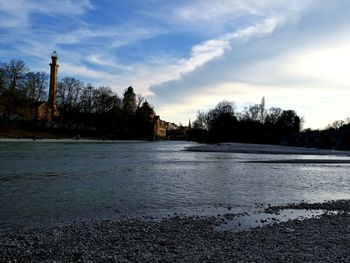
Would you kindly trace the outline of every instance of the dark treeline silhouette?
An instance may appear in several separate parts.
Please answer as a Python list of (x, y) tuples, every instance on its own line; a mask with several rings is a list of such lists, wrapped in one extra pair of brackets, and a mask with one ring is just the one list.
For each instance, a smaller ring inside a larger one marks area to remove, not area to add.
[[(58, 81), (57, 104), (60, 116), (50, 124), (43, 119), (39, 120), (30, 110), (39, 107), (47, 101), (48, 91), (48, 75), (43, 72), (31, 72), (22, 60), (12, 60), (7, 63), (0, 63), (0, 129), (7, 129), (11, 128), (24, 130), (57, 132), (63, 134), (70, 135), (79, 134), (83, 136), (102, 137), (126, 139), (137, 138), (151, 138), (155, 128), (153, 120), (155, 114), (152, 107), (147, 103), (143, 105), (144, 99), (141, 95), (136, 95), (132, 87), (127, 88), (121, 97), (108, 87), (95, 87), (90, 84), (86, 84), (73, 77), (66, 77)], [(265, 108), (265, 99), (263, 98), (260, 104), (251, 105), (244, 108), (243, 112), (236, 112), (234, 103), (226, 101), (220, 102), (215, 108), (205, 112), (198, 112), (197, 118), (188, 128), (167, 130), (170, 137), (206, 142), (233, 142), (278, 144), (325, 149), (350, 150), (350, 119), (343, 121), (336, 121), (323, 130), (314, 130), (308, 129), (301, 132), (302, 120), (293, 110), (283, 110), (279, 108)]]
[(22, 60), (12, 60), (7, 63), (0, 63), (0, 105), (2, 114), (0, 117), (0, 121), (9, 122), (13, 117), (14, 108), (28, 104), (34, 103), (46, 99), (48, 82), (48, 76), (43, 72), (31, 72)]
[(350, 118), (348, 118), (344, 121), (340, 120), (336, 121), (329, 125), (323, 130), (315, 130), (307, 129), (298, 134), (294, 139), (294, 144), (297, 146), (312, 148), (326, 149), (345, 150), (350, 150)]
[(137, 96), (131, 86), (125, 90), (123, 97), (119, 97), (111, 88), (103, 86), (96, 88), (89, 84), (85, 86), (81, 81), (71, 77), (66, 77), (58, 82), (58, 108), (60, 112), (60, 122), (65, 130), (78, 130), (87, 133), (86, 135), (97, 134), (105, 136), (112, 133), (114, 137), (128, 137), (133, 138), (138, 136), (136, 129), (132, 129), (137, 118), (135, 114), (137, 109), (143, 101), (143, 97), (140, 95)]
[[(136, 95), (132, 87), (127, 88), (121, 98), (109, 87), (95, 87), (90, 84), (85, 84), (81, 81), (73, 77), (66, 77), (58, 81), (57, 98), (57, 107), (59, 111), (59, 117), (50, 125), (45, 121), (39, 121), (35, 118), (29, 119), (25, 117), (25, 110), (18, 109), (29, 109), (47, 101), (48, 91), (48, 74), (41, 72), (31, 72), (22, 60), (12, 60), (7, 63), (0, 63), (0, 128), (13, 128), (22, 129), (58, 131), (65, 134), (79, 134), (83, 136), (95, 136), (119, 138), (140, 138), (151, 137), (153, 127), (150, 119), (142, 120), (137, 111), (145, 100), (141, 95)], [(154, 109), (147, 104), (150, 110)]]
[(298, 116), (294, 110), (283, 110), (279, 108), (273, 108), (265, 109), (265, 99), (263, 98), (261, 103), (245, 107), (242, 112), (236, 112), (234, 103), (226, 101), (220, 102), (215, 108), (205, 112), (198, 112), (196, 120), (192, 123), (188, 133), (190, 140), (212, 143), (223, 142), (257, 143), (260, 144), (278, 144), (301, 147), (325, 149), (346, 150), (350, 150), (350, 117), (344, 121), (340, 120), (336, 121), (329, 125), (323, 130), (315, 130), (307, 129), (300, 131), (304, 120)]
[(208, 142), (230, 142), (253, 143), (279, 144), (292, 145), (294, 138), (300, 131), (302, 119), (292, 110), (283, 110), (279, 108), (275, 108), (265, 109), (265, 99), (263, 98), (260, 104), (257, 104), (246, 107), (242, 112), (236, 112), (234, 103), (226, 101), (220, 102), (215, 108), (205, 112), (198, 112), (197, 118), (192, 124), (189, 133), (189, 138), (192, 140)]

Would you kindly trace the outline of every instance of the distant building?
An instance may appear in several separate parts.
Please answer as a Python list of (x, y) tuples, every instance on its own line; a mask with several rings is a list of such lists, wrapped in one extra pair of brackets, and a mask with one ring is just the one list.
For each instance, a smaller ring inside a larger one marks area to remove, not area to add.
[(41, 102), (30, 100), (21, 101), (20, 103), (16, 103), (16, 102), (11, 105), (10, 104), (11, 109), (9, 112), (8, 107), (9, 103), (9, 99), (5, 97), (0, 97), (0, 116), (2, 115), (9, 120), (32, 121), (34, 120), (39, 121), (46, 121), (46, 102)]
[(179, 127), (177, 124), (169, 122), (166, 122), (167, 130), (168, 131), (173, 131), (178, 129)]
[(150, 106), (147, 101), (146, 101), (136, 111), (137, 123), (139, 129), (143, 129), (140, 131), (141, 135), (149, 137), (151, 136), (154, 138), (166, 138), (166, 133), (167, 127), (165, 122), (161, 120), (160, 121), (160, 117), (156, 115), (155, 111)]

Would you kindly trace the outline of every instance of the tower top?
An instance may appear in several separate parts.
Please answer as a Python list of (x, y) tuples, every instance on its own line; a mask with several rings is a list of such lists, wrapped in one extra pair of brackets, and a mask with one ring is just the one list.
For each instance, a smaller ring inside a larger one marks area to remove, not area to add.
[(54, 50), (52, 54), (51, 53), (51, 58), (56, 58), (57, 60), (58, 56), (58, 55), (56, 51)]

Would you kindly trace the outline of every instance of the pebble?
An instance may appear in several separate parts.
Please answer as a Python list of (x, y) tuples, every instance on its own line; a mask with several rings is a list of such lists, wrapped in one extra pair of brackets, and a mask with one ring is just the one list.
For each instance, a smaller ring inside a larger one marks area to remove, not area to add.
[[(218, 231), (214, 228), (221, 222), (222, 216), (217, 216), (208, 218), (200, 217), (174, 217), (155, 222), (145, 220), (125, 219), (117, 221), (95, 221), (86, 223), (76, 222), (69, 226), (0, 233), (0, 262), (147, 262), (311, 262), (322, 262), (331, 260), (338, 262), (350, 262), (350, 255), (349, 251), (350, 243), (350, 201), (325, 202), (323, 207), (335, 210), (340, 209), (343, 213), (325, 214), (319, 217), (302, 220), (292, 220), (282, 223), (277, 223), (259, 228), (240, 232)], [(318, 209), (323, 209), (321, 204), (317, 204)], [(301, 208), (306, 206), (298, 204)]]

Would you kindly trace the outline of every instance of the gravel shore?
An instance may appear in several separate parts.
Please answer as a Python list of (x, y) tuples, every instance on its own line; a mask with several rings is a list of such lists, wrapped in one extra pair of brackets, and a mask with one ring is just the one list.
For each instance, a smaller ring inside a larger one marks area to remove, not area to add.
[[(350, 262), (350, 201), (336, 201), (317, 205), (317, 209), (338, 210), (338, 214), (325, 214), (318, 218), (313, 218), (300, 221), (296, 220), (266, 226), (246, 231), (235, 232), (229, 231), (219, 231), (215, 228), (226, 220), (223, 216), (207, 218), (192, 217), (164, 219), (159, 221), (132, 220), (77, 223), (68, 226), (45, 229), (36, 229), (11, 233), (4, 233), (0, 235), (0, 262), (105, 262)], [(284, 207), (279, 207), (269, 212), (276, 212)], [(299, 208), (304, 210), (306, 206), (300, 204)], [(298, 209), (297, 204), (292, 207)]]

